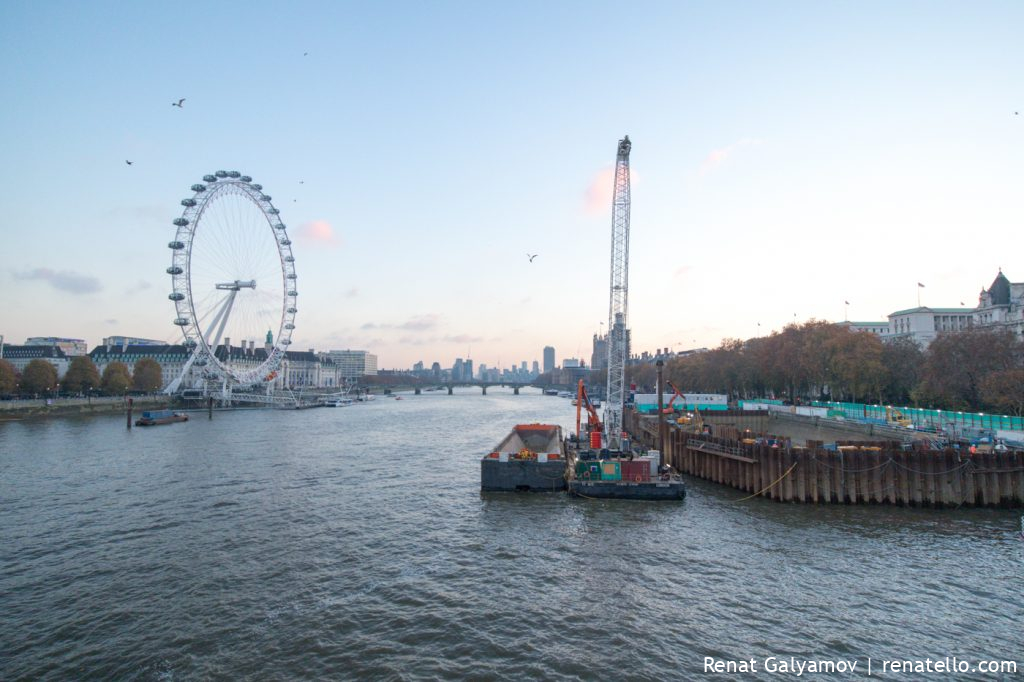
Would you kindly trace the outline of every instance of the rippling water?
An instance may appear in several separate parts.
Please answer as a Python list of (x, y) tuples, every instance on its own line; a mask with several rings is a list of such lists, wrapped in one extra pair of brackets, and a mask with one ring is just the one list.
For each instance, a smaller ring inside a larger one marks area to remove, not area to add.
[(755, 500), (736, 504), (737, 492), (693, 480), (685, 503), (574, 500), (561, 495), (479, 493), (479, 460), (516, 422), (553, 421), (569, 426), (576, 414), (567, 400), (533, 394), (517, 396), (492, 388), (486, 397), (470, 389), (456, 395), (426, 394), (339, 409), (218, 412), (212, 421), (197, 413), (189, 423), (126, 431), (122, 416), (0, 423), (0, 679), (99, 678), (111, 679), (284, 678), (683, 679), (703, 676), (703, 657), (898, 658), (1024, 659), (1024, 543), (1017, 538), (1018, 513), (986, 510), (932, 511), (862, 507), (810, 507)]

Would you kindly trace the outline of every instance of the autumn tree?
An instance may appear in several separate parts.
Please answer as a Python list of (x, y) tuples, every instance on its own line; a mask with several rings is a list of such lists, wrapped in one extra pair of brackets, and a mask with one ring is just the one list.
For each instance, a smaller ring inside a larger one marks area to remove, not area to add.
[(0, 394), (10, 394), (14, 392), (18, 384), (18, 375), (16, 370), (12, 364), (6, 360), (0, 359)]
[(830, 362), (835, 383), (840, 389), (844, 397), (853, 402), (861, 401), (868, 402), (879, 399), (882, 387), (885, 383), (887, 371), (883, 362), (883, 345), (881, 340), (874, 334), (837, 327), (840, 331), (830, 342), (832, 347)]
[(932, 404), (943, 409), (970, 410), (981, 408), (981, 384), (987, 374), (1018, 368), (1021, 355), (1021, 345), (1012, 332), (1001, 330), (976, 329), (976, 330), (940, 334), (931, 344), (926, 352), (921, 379), (915, 397), (918, 401)]
[(992, 411), (1020, 416), (1024, 416), (1024, 369), (1020, 368), (992, 371), (982, 379), (980, 386), (980, 392), (983, 405)]
[(101, 382), (102, 390), (109, 395), (120, 395), (125, 393), (131, 384), (131, 375), (127, 366), (121, 362), (111, 362), (105, 368), (102, 374)]
[(138, 360), (134, 365), (132, 387), (136, 390), (148, 392), (153, 392), (158, 390), (163, 386), (162, 377), (162, 369), (159, 363), (152, 358), (146, 357)]
[(886, 382), (883, 388), (883, 401), (892, 404), (909, 404), (912, 399), (912, 393), (919, 381), (924, 360), (924, 353), (918, 343), (908, 336), (902, 336), (884, 341), (882, 349), (882, 362), (886, 370)]
[(57, 370), (51, 363), (41, 359), (34, 359), (29, 362), (22, 373), (21, 382), (22, 390), (27, 393), (40, 394), (54, 390), (58, 382)]
[(99, 371), (91, 358), (87, 356), (78, 356), (73, 358), (64, 377), (63, 382), (66, 391), (73, 393), (86, 392), (94, 388), (99, 388), (101, 381)]

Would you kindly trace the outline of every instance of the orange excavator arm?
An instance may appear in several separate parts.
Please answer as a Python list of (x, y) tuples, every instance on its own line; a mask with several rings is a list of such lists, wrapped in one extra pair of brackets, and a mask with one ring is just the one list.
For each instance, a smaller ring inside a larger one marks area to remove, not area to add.
[(601, 425), (600, 420), (595, 409), (591, 403), (585, 389), (583, 380), (581, 378), (578, 383), (577, 398), (577, 412), (576, 429), (577, 437), (580, 437), (581, 415), (581, 410), (585, 407), (588, 413), (587, 420), (588, 429), (592, 431), (601, 429)]
[(674, 393), (669, 402), (667, 406), (662, 410), (662, 414), (671, 414), (675, 411), (672, 406), (676, 399), (677, 398), (683, 398), (685, 403), (685, 397), (678, 390), (670, 380), (667, 385), (672, 389)]

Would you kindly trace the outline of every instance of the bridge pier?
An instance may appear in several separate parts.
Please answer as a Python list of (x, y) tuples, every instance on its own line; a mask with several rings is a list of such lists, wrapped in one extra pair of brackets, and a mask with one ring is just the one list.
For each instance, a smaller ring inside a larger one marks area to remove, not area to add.
[(517, 385), (514, 389), (514, 395), (519, 395), (519, 388)]
[(418, 386), (416, 389), (415, 387), (414, 395), (421, 395), (421, 390)]
[(447, 388), (448, 395), (453, 395), (453, 387), (452, 385), (448, 385)]
[(482, 385), (482, 395), (486, 395), (487, 393), (487, 387), (486, 385)]

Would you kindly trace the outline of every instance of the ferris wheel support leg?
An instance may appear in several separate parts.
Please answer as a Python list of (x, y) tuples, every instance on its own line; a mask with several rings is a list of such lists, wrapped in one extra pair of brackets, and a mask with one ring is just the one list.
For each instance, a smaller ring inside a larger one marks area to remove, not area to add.
[(191, 368), (198, 354), (198, 345), (183, 367), (181, 372), (178, 377), (171, 382), (164, 391), (164, 393), (170, 395), (175, 393), (179, 390), (181, 383)]

